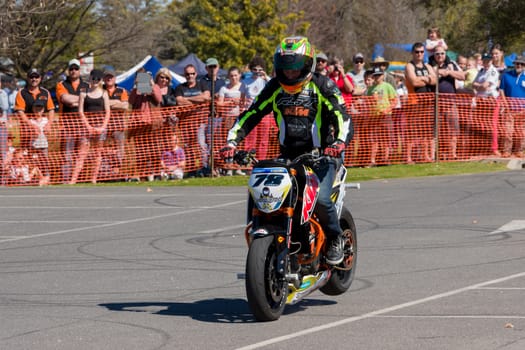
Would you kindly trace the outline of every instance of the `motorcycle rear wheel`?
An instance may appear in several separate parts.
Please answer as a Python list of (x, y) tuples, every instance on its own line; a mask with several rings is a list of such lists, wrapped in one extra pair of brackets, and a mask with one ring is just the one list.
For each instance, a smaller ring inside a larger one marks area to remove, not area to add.
[(357, 255), (357, 239), (355, 223), (351, 214), (347, 208), (343, 207), (343, 209), (340, 220), (340, 225), (343, 230), (344, 242), (344, 258), (343, 262), (332, 270), (332, 274), (327, 284), (320, 288), (321, 292), (327, 295), (339, 295), (345, 293), (350, 287), (353, 281), (356, 269)]
[(277, 252), (273, 235), (254, 239), (250, 245), (247, 258), (246, 269), (246, 291), (249, 306), (253, 314), (258, 321), (273, 321), (279, 319), (284, 309), (287, 297), (288, 289), (288, 285), (284, 278), (278, 274), (276, 270), (277, 262)]

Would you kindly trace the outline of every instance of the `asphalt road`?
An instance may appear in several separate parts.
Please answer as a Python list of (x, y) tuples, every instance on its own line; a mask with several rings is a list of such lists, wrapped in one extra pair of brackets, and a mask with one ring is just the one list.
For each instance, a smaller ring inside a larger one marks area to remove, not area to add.
[(0, 188), (0, 350), (90, 349), (316, 349), (525, 349), (525, 171), (510, 171), (489, 174), (363, 182), (360, 190), (348, 190), (347, 202), (356, 220), (359, 247), (356, 279), (348, 293), (333, 298), (316, 291), (299, 304), (287, 307), (283, 316), (276, 322), (256, 323), (250, 313), (245, 298), (243, 274), (246, 248), (242, 233), (245, 215), (246, 188), (154, 187), (150, 193), (144, 187), (44, 188)]

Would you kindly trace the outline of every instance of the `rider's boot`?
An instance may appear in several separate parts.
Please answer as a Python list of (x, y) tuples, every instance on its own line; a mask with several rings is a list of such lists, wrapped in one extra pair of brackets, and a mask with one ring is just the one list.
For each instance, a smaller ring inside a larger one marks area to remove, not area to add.
[(325, 253), (326, 262), (331, 265), (337, 265), (343, 261), (344, 255), (344, 241), (342, 235), (336, 236), (338, 237), (328, 239), (327, 246), (326, 255)]

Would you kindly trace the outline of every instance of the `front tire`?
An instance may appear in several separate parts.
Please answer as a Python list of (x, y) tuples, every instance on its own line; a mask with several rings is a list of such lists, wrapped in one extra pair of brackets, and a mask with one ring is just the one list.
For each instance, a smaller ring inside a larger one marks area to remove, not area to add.
[(288, 285), (285, 279), (277, 273), (276, 269), (277, 263), (277, 252), (274, 237), (272, 235), (254, 239), (250, 245), (247, 258), (246, 269), (246, 291), (249, 306), (253, 314), (258, 321), (273, 321), (279, 319), (284, 309), (287, 297), (288, 289)]
[(357, 236), (355, 224), (352, 216), (350, 212), (347, 208), (343, 207), (343, 209), (340, 220), (340, 225), (343, 230), (344, 248), (344, 259), (342, 263), (333, 268), (331, 276), (327, 284), (320, 288), (321, 292), (327, 295), (339, 295), (345, 293), (350, 287), (353, 281), (356, 269), (357, 255)]

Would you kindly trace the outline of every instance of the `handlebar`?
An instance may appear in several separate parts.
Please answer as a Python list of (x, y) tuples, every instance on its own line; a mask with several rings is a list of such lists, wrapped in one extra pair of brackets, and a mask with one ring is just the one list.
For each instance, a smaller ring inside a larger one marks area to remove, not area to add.
[(292, 160), (288, 160), (287, 164), (289, 165), (293, 165), (306, 162), (311, 164), (315, 164), (320, 162), (324, 160), (331, 161), (336, 161), (339, 159), (333, 157), (321, 154), (319, 150), (314, 150), (314, 151), (300, 155), (294, 159)]

